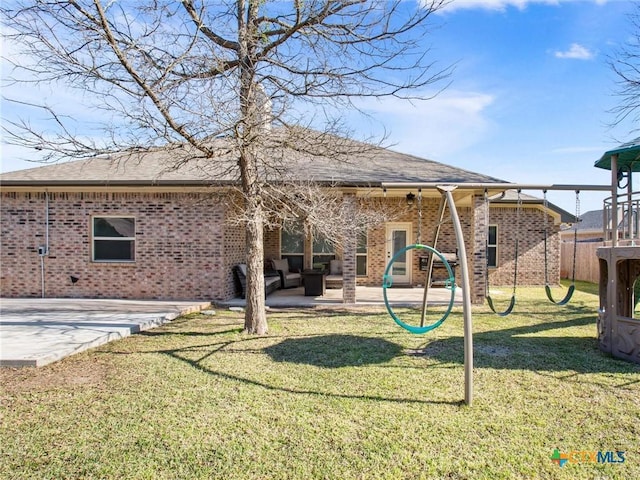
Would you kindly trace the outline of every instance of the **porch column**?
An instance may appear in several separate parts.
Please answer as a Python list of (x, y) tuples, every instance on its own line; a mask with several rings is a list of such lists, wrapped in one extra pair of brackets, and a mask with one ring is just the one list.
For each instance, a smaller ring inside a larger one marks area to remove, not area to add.
[(486, 248), (488, 225), (487, 226), (488, 212), (488, 207), (482, 195), (473, 195), (473, 207), (471, 213), (473, 216), (471, 224), (474, 225), (473, 232), (471, 263), (472, 280), (471, 278), (471, 299), (473, 304), (483, 304), (485, 295), (485, 286), (487, 270), (487, 255)]
[[(342, 260), (343, 268), (343, 303), (356, 303), (356, 265), (357, 235), (351, 225), (344, 225), (343, 232), (343, 256)], [(355, 207), (356, 197), (352, 194), (344, 194), (343, 201), (345, 205), (345, 210), (351, 214), (346, 217), (355, 216)]]

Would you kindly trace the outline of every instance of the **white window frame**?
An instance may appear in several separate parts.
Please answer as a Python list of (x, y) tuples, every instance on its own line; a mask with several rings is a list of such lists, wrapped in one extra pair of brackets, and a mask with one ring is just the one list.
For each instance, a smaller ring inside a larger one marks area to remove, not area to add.
[(487, 250), (491, 248), (495, 250), (495, 265), (490, 265), (488, 260), (489, 256), (488, 251), (487, 252), (487, 268), (498, 268), (499, 262), (498, 250), (499, 236), (499, 229), (498, 225), (494, 224), (489, 226), (489, 231), (491, 228), (495, 228), (495, 244), (489, 243), (489, 238), (490, 236), (488, 231), (487, 233), (488, 237), (487, 238)]
[[(136, 217), (132, 215), (93, 215), (91, 218), (91, 256), (92, 262), (99, 263), (135, 263), (137, 254), (137, 242), (136, 238), (137, 228), (137, 224)], [(111, 218), (133, 219), (134, 225), (134, 237), (115, 237), (95, 236), (95, 220), (102, 218), (106, 219)], [(96, 253), (95, 242), (100, 240), (105, 241), (124, 241), (133, 242), (133, 259), (96, 259)]]
[[(366, 232), (358, 234), (364, 237), (364, 242), (365, 252), (358, 252), (359, 238), (356, 241), (356, 272), (357, 276), (364, 277), (368, 276), (368, 235)], [(365, 257), (364, 267), (365, 265), (365, 273), (357, 273), (358, 257)]]

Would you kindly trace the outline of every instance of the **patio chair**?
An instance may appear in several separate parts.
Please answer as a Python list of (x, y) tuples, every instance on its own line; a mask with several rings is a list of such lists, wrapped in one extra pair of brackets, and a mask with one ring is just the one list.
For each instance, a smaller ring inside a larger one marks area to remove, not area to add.
[(302, 285), (302, 275), (298, 272), (289, 269), (288, 259), (281, 259), (279, 260), (272, 260), (273, 269), (279, 273), (282, 286), (283, 289), (288, 288), (297, 287)]
[(326, 278), (326, 289), (338, 289), (343, 287), (343, 269), (342, 260), (331, 260), (329, 268), (329, 274)]

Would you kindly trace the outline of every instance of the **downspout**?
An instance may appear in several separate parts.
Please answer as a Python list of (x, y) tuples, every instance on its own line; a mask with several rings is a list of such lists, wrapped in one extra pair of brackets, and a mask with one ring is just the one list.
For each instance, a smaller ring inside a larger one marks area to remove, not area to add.
[(38, 252), (40, 257), (41, 262), (41, 294), (42, 298), (45, 298), (45, 269), (44, 258), (49, 252), (49, 200), (48, 191), (45, 190), (45, 245), (38, 248)]

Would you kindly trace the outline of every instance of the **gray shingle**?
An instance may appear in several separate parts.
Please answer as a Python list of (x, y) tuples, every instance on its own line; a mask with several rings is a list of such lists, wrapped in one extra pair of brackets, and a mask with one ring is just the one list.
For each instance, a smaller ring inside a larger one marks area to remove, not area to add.
[[(0, 184), (7, 186), (32, 185), (198, 185), (237, 183), (237, 160), (226, 148), (214, 159), (207, 159), (194, 153), (192, 149), (182, 146), (142, 152), (127, 153), (54, 164), (13, 172), (0, 174)], [(377, 186), (384, 182), (437, 182), (504, 183), (504, 180), (380, 147), (367, 147), (367, 151), (363, 152), (363, 144), (342, 139), (353, 152), (344, 156), (341, 162), (319, 155), (307, 154), (292, 150), (279, 150), (280, 160), (276, 159), (264, 169), (266, 178), (321, 182), (349, 186), (370, 185)]]

